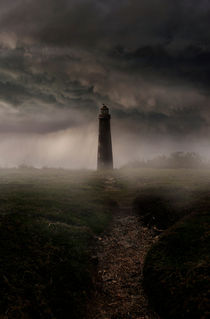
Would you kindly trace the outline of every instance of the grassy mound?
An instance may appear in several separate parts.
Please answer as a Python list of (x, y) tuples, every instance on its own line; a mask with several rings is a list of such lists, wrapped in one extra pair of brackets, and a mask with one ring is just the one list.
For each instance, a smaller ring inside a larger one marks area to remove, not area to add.
[(210, 219), (210, 213), (196, 213), (185, 218), (166, 231), (157, 244), (152, 247), (147, 256), (144, 268), (144, 283), (145, 289), (148, 294), (151, 303), (156, 311), (160, 314), (162, 318), (169, 318), (173, 319), (182, 318), (196, 318), (209, 318), (210, 314), (210, 297), (209, 293), (210, 281), (209, 269), (210, 259), (210, 235), (209, 231)]
[(144, 286), (149, 298), (149, 300), (155, 311), (160, 314), (161, 318), (167, 319), (190, 318), (201, 319), (206, 319), (210, 317), (210, 296), (209, 291), (210, 281), (209, 270), (210, 258), (210, 235), (209, 231), (210, 221), (210, 200), (209, 196), (210, 190), (209, 173), (206, 173), (206, 177), (203, 176), (203, 181), (200, 180), (201, 174), (189, 171), (187, 173), (183, 171), (181, 176), (176, 175), (173, 170), (174, 179), (174, 183), (169, 182), (171, 175), (166, 178), (158, 178), (158, 186), (152, 183), (152, 178), (147, 185), (144, 179), (144, 186), (140, 187), (138, 195), (134, 202), (134, 210), (141, 218), (142, 223), (146, 226), (152, 228), (154, 232), (159, 234), (162, 229), (158, 243), (153, 246), (147, 255), (144, 268)]
[(115, 208), (111, 193), (105, 191), (105, 181), (103, 177), (90, 172), (75, 172), (59, 170), (27, 170), (0, 170), (0, 299), (0, 318), (39, 318), (48, 319), (82, 318), (85, 310), (85, 302), (88, 292), (91, 288), (91, 266), (90, 257), (94, 236), (103, 231), (110, 221), (112, 212)]

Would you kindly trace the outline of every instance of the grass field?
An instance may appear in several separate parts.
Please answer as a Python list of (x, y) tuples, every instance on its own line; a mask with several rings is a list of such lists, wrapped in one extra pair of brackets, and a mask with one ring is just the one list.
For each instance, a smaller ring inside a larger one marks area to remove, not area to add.
[[(4, 319), (11, 318), (83, 318), (85, 309), (85, 303), (90, 294), (91, 288), (91, 273), (94, 267), (90, 259), (95, 242), (95, 238), (109, 225), (113, 214), (120, 203), (128, 201), (133, 202), (134, 211), (141, 216), (142, 222), (147, 226), (162, 231), (161, 239), (148, 254), (145, 267), (145, 278), (146, 288), (152, 304), (159, 313), (158, 304), (168, 305), (176, 310), (168, 316), (168, 308), (163, 306), (162, 316), (166, 318), (176, 318), (176, 311), (194, 309), (189, 305), (196, 304), (202, 309), (202, 313), (207, 312), (205, 301), (201, 304), (196, 298), (197, 294), (202, 295), (202, 300), (207, 300), (205, 283), (210, 279), (206, 274), (204, 279), (196, 275), (206, 269), (206, 263), (209, 256), (209, 233), (206, 228), (209, 224), (210, 198), (210, 171), (200, 170), (161, 170), (149, 169), (117, 170), (107, 176), (91, 171), (75, 171), (47, 169), (26, 169), (16, 169), (0, 170), (0, 317)], [(189, 287), (192, 293), (189, 297), (185, 289), (184, 280), (187, 271), (190, 271)], [(193, 217), (186, 217), (183, 224), (177, 224), (183, 217), (188, 215)], [(173, 293), (169, 294), (168, 287), (173, 287)], [(180, 263), (172, 262), (179, 256)], [(173, 306), (179, 303), (181, 308)], [(195, 231), (198, 225), (199, 232)], [(188, 251), (192, 245), (193, 249)]]
[(95, 173), (86, 171), (80, 172), (57, 170), (14, 169), (14, 170), (0, 170), (0, 283), (1, 287), (0, 310), (1, 317), (4, 313), (5, 318), (69, 318), (69, 314), (74, 318), (81, 318), (87, 293), (91, 287), (90, 258), (94, 236), (98, 235), (108, 224), (115, 204), (110, 195), (104, 191), (105, 187), (104, 178), (99, 176)]

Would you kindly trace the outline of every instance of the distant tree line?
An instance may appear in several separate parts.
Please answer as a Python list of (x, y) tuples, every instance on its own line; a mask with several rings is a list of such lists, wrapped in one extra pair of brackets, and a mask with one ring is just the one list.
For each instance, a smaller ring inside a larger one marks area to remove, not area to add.
[(163, 155), (161, 155), (149, 160), (137, 161), (130, 163), (126, 164), (123, 168), (141, 168), (145, 167), (152, 168), (191, 168), (195, 169), (196, 168), (210, 168), (210, 162), (205, 162), (200, 155), (194, 152), (173, 152), (175, 153), (171, 153), (169, 156)]

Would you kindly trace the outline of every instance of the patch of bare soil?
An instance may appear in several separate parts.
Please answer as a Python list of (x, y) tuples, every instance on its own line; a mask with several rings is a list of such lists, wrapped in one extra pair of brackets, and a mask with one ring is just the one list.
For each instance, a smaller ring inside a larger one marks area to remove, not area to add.
[(95, 259), (98, 264), (97, 269), (97, 274), (94, 279), (95, 291), (91, 301), (88, 306), (87, 319), (156, 319), (160, 318), (149, 309), (147, 300), (142, 286), (143, 276), (143, 267), (144, 259), (148, 250), (156, 239), (151, 230), (142, 226), (138, 217), (133, 215), (130, 207), (125, 207), (120, 209), (120, 213), (115, 216), (109, 232), (102, 237), (97, 238), (98, 242)]

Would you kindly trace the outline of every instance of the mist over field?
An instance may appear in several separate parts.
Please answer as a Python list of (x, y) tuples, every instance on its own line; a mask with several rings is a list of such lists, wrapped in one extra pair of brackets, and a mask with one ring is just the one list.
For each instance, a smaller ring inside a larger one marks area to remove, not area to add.
[[(47, 167), (54, 167), (72, 169), (96, 169), (96, 164), (98, 141), (98, 120), (95, 115), (94, 121), (89, 121), (88, 123), (78, 124), (71, 127), (49, 132), (32, 132), (35, 119), (31, 119), (31, 123), (27, 123), (25, 127), (19, 126), (24, 131), (18, 132), (0, 132), (0, 167), (5, 168), (12, 167), (16, 167), (24, 165), (38, 168)], [(112, 139), (114, 162), (114, 167), (119, 168), (129, 163), (140, 161), (150, 160), (160, 156), (168, 156), (172, 153), (177, 151), (188, 152), (194, 152), (201, 155), (204, 162), (209, 161), (210, 156), (209, 141), (207, 137), (199, 141), (191, 136), (180, 140), (173, 139), (169, 136), (163, 136), (159, 134), (155, 136), (144, 133), (142, 129), (138, 136), (131, 119), (130, 123), (125, 123), (119, 119), (112, 119)], [(17, 122), (15, 125), (19, 128)]]
[[(33, 133), (29, 134), (19, 133), (18, 134), (6, 133), (0, 135), (0, 167), (5, 168), (23, 166), (30, 166), (38, 168), (47, 167), (53, 167), (71, 169), (96, 169), (96, 164), (98, 139), (98, 126), (97, 122), (82, 126), (70, 128), (56, 132), (44, 134), (39, 134)], [(202, 143), (194, 143), (190, 140), (188, 144), (175, 141), (171, 142), (168, 138), (164, 139), (149, 140), (145, 137), (137, 136), (131, 132), (122, 130), (118, 127), (113, 127), (112, 134), (112, 138), (114, 161), (114, 167), (119, 168), (129, 163), (154, 159), (160, 156), (168, 156), (172, 153), (177, 151), (190, 152), (195, 152), (202, 155), (204, 162), (209, 161), (210, 155), (208, 147), (208, 141), (202, 141)]]

